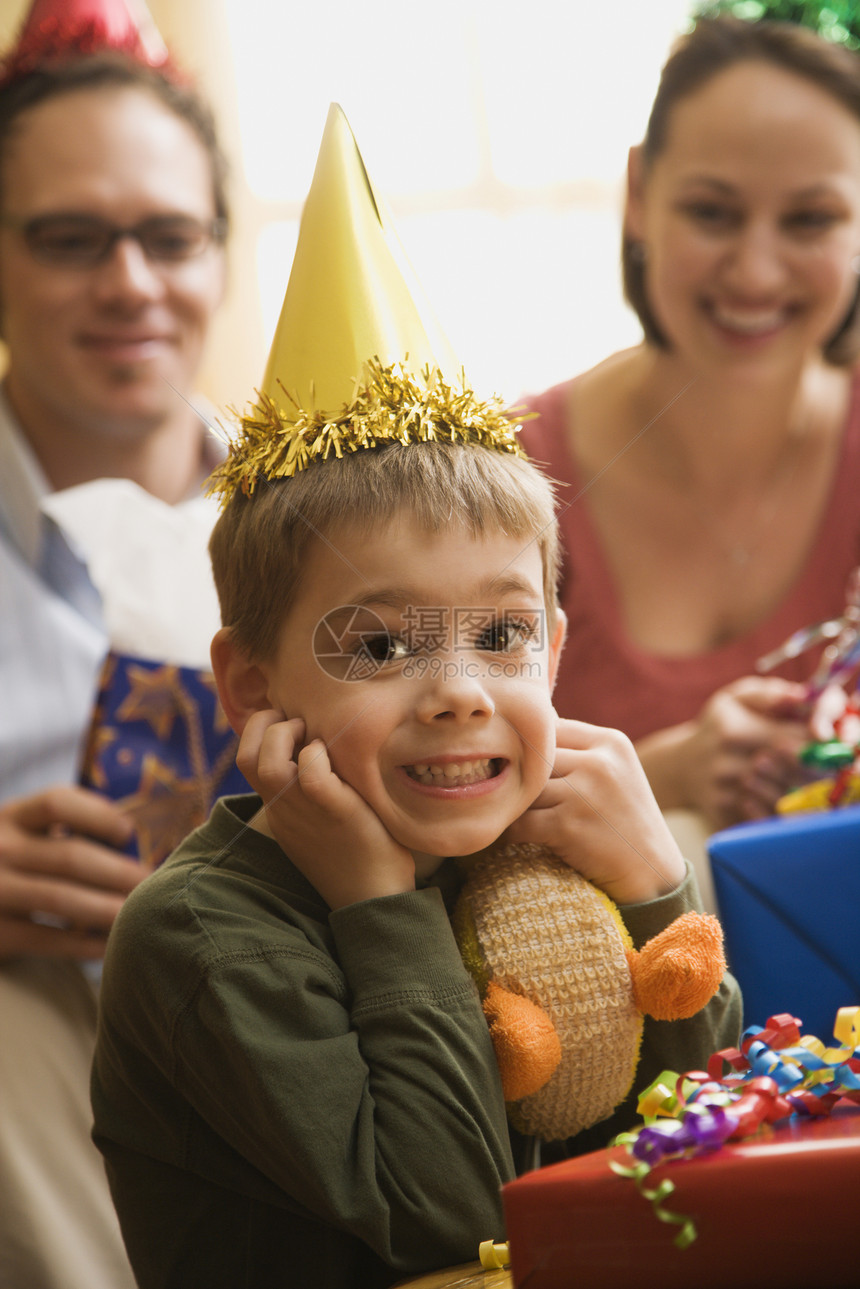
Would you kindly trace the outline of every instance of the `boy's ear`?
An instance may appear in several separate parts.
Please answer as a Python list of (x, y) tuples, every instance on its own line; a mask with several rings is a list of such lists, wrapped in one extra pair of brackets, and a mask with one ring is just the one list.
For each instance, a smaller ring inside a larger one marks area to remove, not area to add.
[(549, 643), (549, 669), (550, 691), (554, 689), (557, 677), (559, 664), (567, 630), (567, 618), (560, 606), (557, 610), (557, 619), (553, 637)]
[(212, 640), (210, 654), (212, 666), (222, 707), (232, 728), (237, 735), (241, 735), (248, 720), (257, 711), (272, 707), (268, 697), (268, 680), (262, 669), (248, 658), (235, 642), (230, 628), (221, 628)]
[(644, 237), (644, 167), (641, 144), (630, 148), (628, 154), (626, 196), (623, 222), (625, 234), (635, 241), (642, 241)]

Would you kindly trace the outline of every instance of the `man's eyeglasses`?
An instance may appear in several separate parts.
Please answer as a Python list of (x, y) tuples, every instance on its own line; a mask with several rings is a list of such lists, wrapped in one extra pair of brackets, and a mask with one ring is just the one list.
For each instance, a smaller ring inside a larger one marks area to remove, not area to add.
[(203, 254), (213, 243), (220, 244), (226, 239), (227, 223), (225, 219), (201, 221), (189, 216), (175, 215), (153, 216), (125, 228), (94, 216), (70, 214), (46, 214), (29, 218), (0, 215), (0, 224), (16, 229), (20, 232), (31, 255), (41, 262), (70, 267), (90, 267), (105, 262), (120, 239), (128, 237), (138, 241), (148, 261), (163, 264), (176, 264)]

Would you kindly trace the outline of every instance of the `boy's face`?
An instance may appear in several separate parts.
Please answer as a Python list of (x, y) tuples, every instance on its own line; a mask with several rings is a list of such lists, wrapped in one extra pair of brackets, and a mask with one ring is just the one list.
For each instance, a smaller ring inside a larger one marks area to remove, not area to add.
[(305, 721), (307, 739), (323, 739), (334, 771), (365, 799), (394, 839), (415, 853), (436, 856), (470, 854), (492, 843), (538, 797), (549, 777), (555, 753), (555, 719), (550, 695), (563, 633), (561, 622), (548, 641), (541, 554), (536, 542), (493, 533), (477, 539), (457, 525), (433, 535), (404, 514), (372, 534), (347, 525), (313, 543), (296, 600), (283, 628), (274, 660), (262, 666), (270, 705)]

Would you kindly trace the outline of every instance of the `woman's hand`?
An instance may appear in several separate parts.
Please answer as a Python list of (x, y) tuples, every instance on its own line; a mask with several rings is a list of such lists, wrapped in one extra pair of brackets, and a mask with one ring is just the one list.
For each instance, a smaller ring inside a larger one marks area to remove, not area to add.
[(131, 838), (132, 825), (115, 804), (94, 792), (79, 787), (61, 786), (0, 805), (0, 959), (23, 955), (33, 955), (77, 959), (101, 958), (108, 932), (127, 894), (146, 876), (140, 865), (117, 851)]
[(255, 713), (247, 723), (241, 737), (236, 761), (239, 768), (264, 801), (268, 830), (298, 869), (303, 873), (332, 909), (375, 897), (401, 893), (415, 888), (415, 864), (410, 852), (395, 842), (363, 798), (333, 772), (324, 742), (316, 738), (304, 746), (305, 729), (303, 720), (286, 718), (281, 711), (267, 710)]
[(557, 749), (552, 778), (530, 809), (504, 833), (505, 840), (543, 844), (573, 868), (600, 887), (618, 904), (643, 902), (671, 892), (685, 877), (684, 860), (663, 818), (631, 741), (618, 731), (569, 720), (557, 720)]
[(689, 808), (701, 813), (714, 830), (746, 820), (762, 818), (772, 814), (777, 800), (808, 777), (797, 755), (810, 736), (806, 687), (776, 678), (745, 677), (714, 693), (695, 720), (645, 738), (636, 746), (661, 808)]

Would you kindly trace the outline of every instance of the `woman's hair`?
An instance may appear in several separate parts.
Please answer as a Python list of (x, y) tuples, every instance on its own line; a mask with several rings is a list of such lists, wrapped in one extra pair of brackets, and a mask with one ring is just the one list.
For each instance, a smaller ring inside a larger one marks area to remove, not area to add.
[[(0, 85), (0, 179), (5, 150), (22, 114), (42, 103), (65, 94), (107, 88), (131, 88), (150, 93), (165, 107), (188, 125), (199, 141), (209, 159), (216, 217), (227, 225), (229, 213), (226, 191), (227, 163), (219, 143), (213, 117), (208, 107), (192, 88), (123, 53), (105, 51), (62, 60), (50, 60)], [(5, 198), (0, 186), (0, 206)]]
[(511, 454), (485, 448), (434, 442), (406, 445), (396, 442), (374, 449), (362, 449), (312, 465), (288, 479), (271, 482), (260, 479), (251, 497), (237, 490), (214, 526), (209, 546), (223, 624), (230, 627), (240, 648), (257, 662), (273, 657), (282, 625), (297, 595), (313, 542), (330, 542), (342, 530), (352, 542), (390, 522), (399, 513), (406, 513), (428, 532), (439, 532), (458, 525), (475, 537), (502, 533), (536, 545), (542, 559), (548, 630), (555, 628), (559, 552), (553, 486), (531, 462)]
[[(860, 124), (860, 55), (823, 39), (807, 28), (788, 22), (746, 22), (727, 15), (698, 21), (694, 29), (676, 43), (663, 69), (641, 149), (645, 171), (664, 149), (673, 112), (685, 97), (702, 88), (713, 76), (743, 61), (763, 62), (803, 78), (823, 90), (855, 116)], [(625, 297), (638, 315), (648, 342), (665, 349), (669, 343), (658, 325), (648, 300), (643, 247), (624, 230), (622, 237), (622, 272)], [(824, 355), (831, 363), (848, 365), (860, 351), (860, 288), (844, 321), (824, 346)]]

